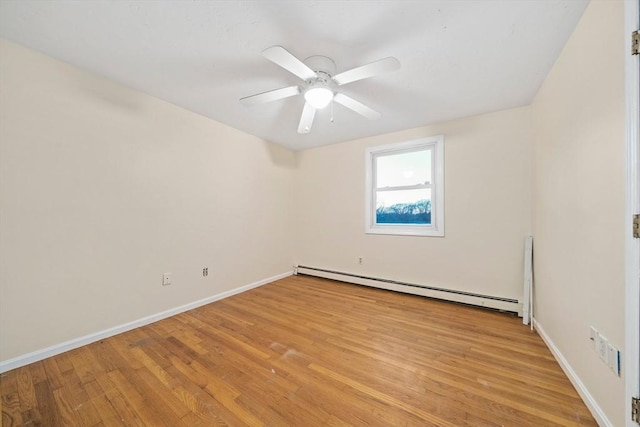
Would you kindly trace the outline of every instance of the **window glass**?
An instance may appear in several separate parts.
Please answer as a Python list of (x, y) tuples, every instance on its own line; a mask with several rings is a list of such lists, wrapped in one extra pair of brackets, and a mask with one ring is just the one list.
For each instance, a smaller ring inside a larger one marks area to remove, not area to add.
[(395, 224), (431, 224), (431, 189), (416, 189), (412, 190), (386, 191), (378, 191), (376, 199), (376, 223)]
[(377, 188), (399, 186), (404, 186), (429, 183), (431, 180), (431, 150), (423, 149), (424, 150), (397, 154), (391, 154), (376, 156), (376, 182)]
[(443, 149), (444, 137), (437, 136), (382, 146), (367, 148), (366, 153), (366, 233), (429, 236), (444, 236), (444, 154)]

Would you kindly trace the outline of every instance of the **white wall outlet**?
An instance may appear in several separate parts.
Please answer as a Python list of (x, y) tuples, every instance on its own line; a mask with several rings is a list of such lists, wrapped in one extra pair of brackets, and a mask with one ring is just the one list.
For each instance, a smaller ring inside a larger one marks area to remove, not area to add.
[(598, 333), (598, 331), (594, 328), (596, 327), (591, 326), (590, 329), (590, 335), (591, 347), (595, 350), (597, 351), (596, 344)]
[(598, 332), (596, 339), (596, 350), (598, 354), (602, 361), (608, 364), (608, 357), (609, 353), (608, 348), (608, 342), (606, 338)]
[(171, 285), (171, 273), (164, 273), (162, 277), (162, 285), (164, 286)]
[(209, 273), (208, 267), (204, 267), (202, 271), (202, 273), (203, 277), (207, 277)]
[(359, 264), (363, 264), (363, 257), (359, 257), (358, 260)]
[(620, 376), (621, 366), (621, 361), (620, 363), (621, 358), (620, 351), (616, 347), (609, 343), (608, 346), (608, 364), (611, 370), (618, 376)]

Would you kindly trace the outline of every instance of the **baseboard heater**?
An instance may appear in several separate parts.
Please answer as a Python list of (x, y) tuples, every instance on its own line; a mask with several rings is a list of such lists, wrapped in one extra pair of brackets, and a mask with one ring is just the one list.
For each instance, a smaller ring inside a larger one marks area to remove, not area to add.
[(294, 268), (294, 274), (299, 275), (306, 275), (325, 278), (350, 283), (379, 288), (433, 298), (495, 309), (515, 313), (522, 317), (522, 303), (516, 299), (507, 298), (448, 289), (393, 280), (360, 275), (308, 266), (299, 265)]

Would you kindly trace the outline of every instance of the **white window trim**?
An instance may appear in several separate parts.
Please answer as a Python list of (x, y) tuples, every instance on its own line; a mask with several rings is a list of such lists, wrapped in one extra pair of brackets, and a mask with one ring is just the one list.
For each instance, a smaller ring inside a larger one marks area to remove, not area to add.
[[(403, 235), (444, 237), (444, 135), (439, 135), (409, 141), (367, 148), (365, 155), (366, 172), (365, 177), (365, 233), (372, 234)], [(374, 157), (379, 154), (390, 153), (399, 153), (403, 151), (422, 148), (423, 147), (433, 147), (433, 169), (434, 183), (432, 183), (432, 206), (431, 217), (432, 223), (428, 225), (404, 224), (375, 224), (375, 200), (373, 184), (374, 180)]]

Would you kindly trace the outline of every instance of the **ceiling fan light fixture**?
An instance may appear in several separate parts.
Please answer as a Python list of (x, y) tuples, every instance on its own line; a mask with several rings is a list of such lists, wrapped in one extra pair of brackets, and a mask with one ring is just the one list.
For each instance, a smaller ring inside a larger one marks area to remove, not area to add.
[[(298, 127), (298, 134), (308, 134), (311, 129), (316, 111), (325, 108), (334, 101), (339, 104), (371, 120), (380, 119), (380, 113), (341, 92), (338, 88), (342, 85), (375, 76), (381, 73), (400, 69), (400, 62), (392, 56), (336, 74), (336, 65), (329, 57), (318, 55), (310, 56), (303, 62), (281, 46), (273, 46), (261, 52), (265, 58), (300, 78), (304, 82), (296, 86), (292, 86), (261, 93), (239, 99), (246, 106), (275, 101), (297, 95), (302, 95), (306, 98)], [(333, 122), (333, 108), (330, 121)]]
[(323, 109), (330, 103), (334, 96), (334, 93), (325, 85), (321, 83), (314, 83), (305, 91), (304, 95), (305, 99), (310, 105), (316, 109)]

